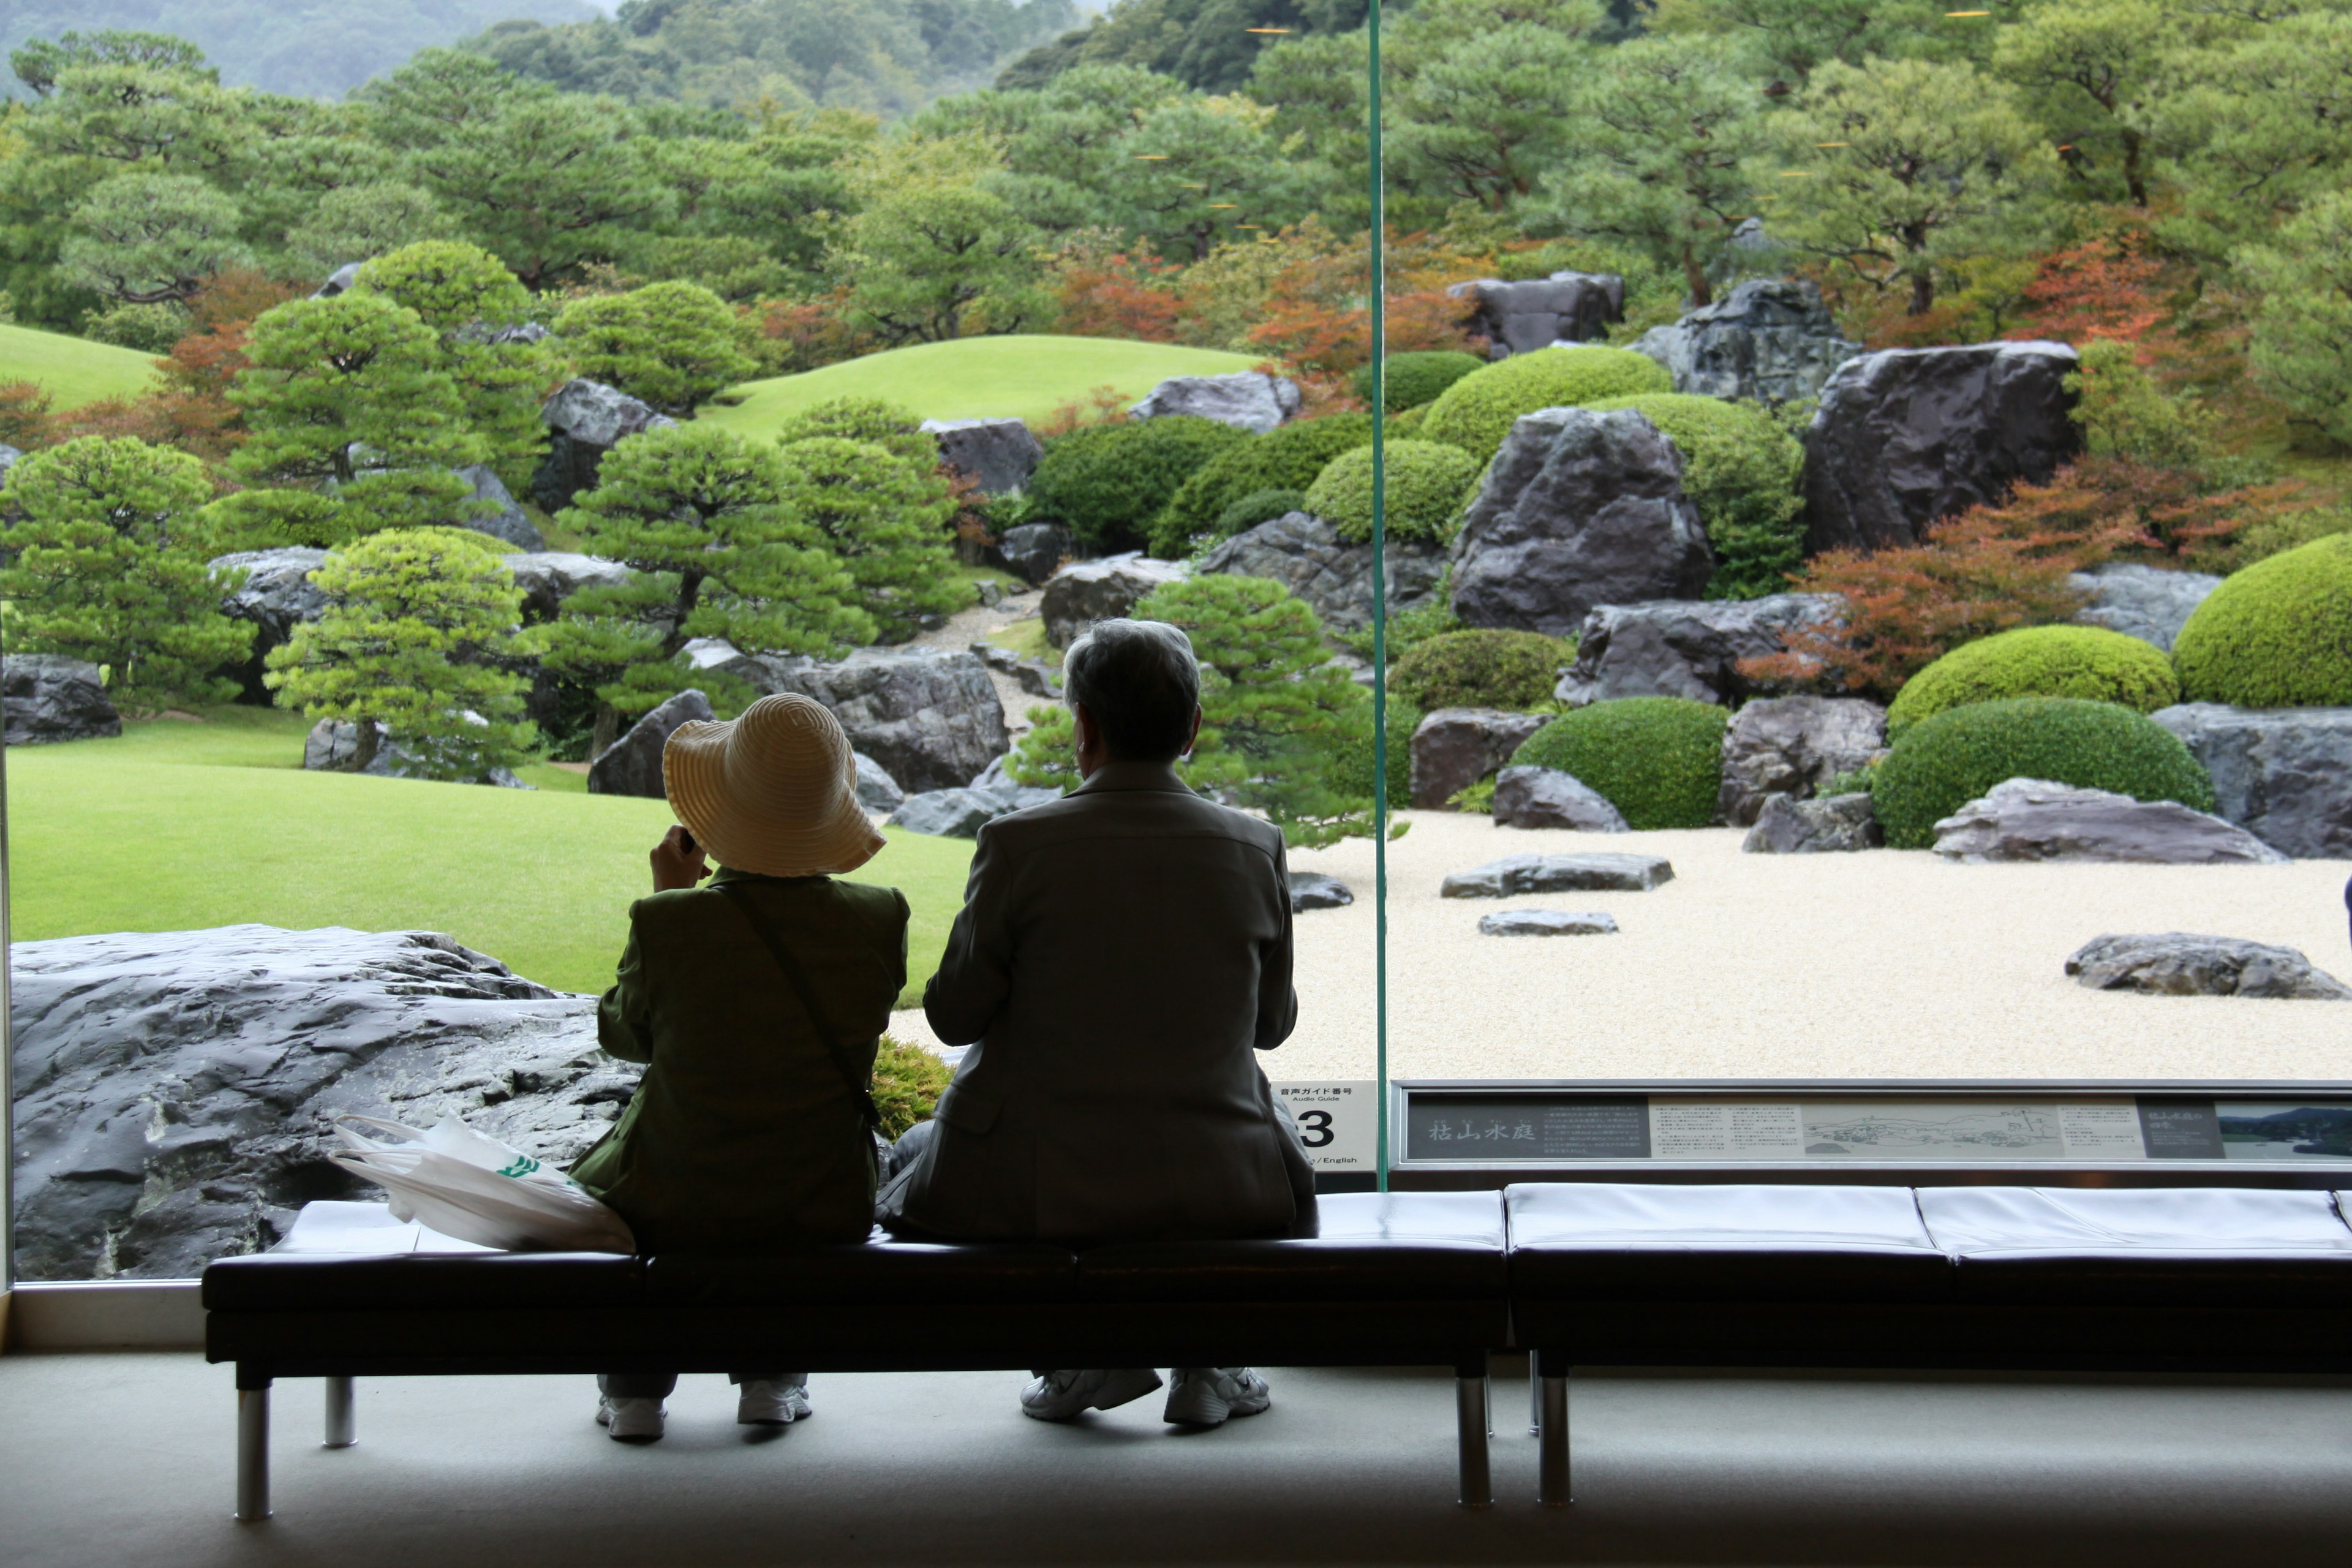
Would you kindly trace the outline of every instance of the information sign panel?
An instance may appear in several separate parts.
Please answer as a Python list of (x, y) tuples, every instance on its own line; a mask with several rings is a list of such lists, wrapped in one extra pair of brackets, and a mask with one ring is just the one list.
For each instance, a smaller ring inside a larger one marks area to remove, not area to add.
[(1274, 1081), (1271, 1087), (1297, 1121), (1301, 1139), (1315, 1170), (1365, 1174), (1375, 1173), (1377, 1159), (1378, 1085), (1372, 1080)]

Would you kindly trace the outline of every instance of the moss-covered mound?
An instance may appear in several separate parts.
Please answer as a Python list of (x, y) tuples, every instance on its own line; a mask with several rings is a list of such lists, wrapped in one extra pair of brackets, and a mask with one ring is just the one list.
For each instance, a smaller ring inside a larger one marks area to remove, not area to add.
[[(1442, 542), (1448, 538), (1465, 493), (1478, 478), (1481, 464), (1456, 447), (1427, 440), (1398, 440), (1384, 442), (1386, 533), (1391, 540)], [(1371, 538), (1373, 517), (1373, 450), (1368, 446), (1343, 452), (1329, 462), (1306, 494), (1306, 510), (1327, 521), (1342, 538), (1360, 543)]]
[(1932, 847), (1936, 823), (2011, 778), (2024, 777), (2123, 794), (2143, 801), (2171, 800), (2209, 813), (2215, 805), (2210, 776), (2177, 736), (2137, 711), (2113, 703), (2066, 698), (2032, 697), (1974, 703), (1921, 721), (1900, 738), (1873, 775), (1871, 793), (1888, 846), (1900, 848)]
[(2163, 652), (2141, 639), (2101, 627), (2045, 626), (2014, 629), (1966, 644), (1927, 666), (1906, 683), (1889, 710), (1889, 732), (1897, 736), (1924, 719), (1969, 704), (2021, 697), (2065, 697), (2114, 703), (2147, 713), (2179, 701), (2179, 683)]
[(2174, 657), (2187, 700), (2259, 708), (2352, 705), (2352, 535), (2336, 533), (2244, 567), (2226, 580), (2192, 613), (2175, 642)]
[(1706, 596), (1721, 599), (1748, 599), (1789, 591), (1788, 574), (1798, 568), (1803, 554), (1802, 501), (1798, 489), (1803, 461), (1802, 446), (1757, 405), (1706, 397), (1664, 393), (1606, 399), (1588, 405), (1601, 413), (1628, 407), (1641, 413), (1670, 438), (1684, 460), (1684, 489), (1698, 509), (1717, 562)]
[(1431, 406), (1420, 432), (1424, 438), (1459, 446), (1483, 464), (1494, 457), (1517, 417), (1548, 407), (1591, 405), (1611, 398), (1671, 392), (1671, 377), (1656, 362), (1628, 350), (1587, 346), (1546, 349), (1517, 355), (1484, 368), (1453, 384)]
[(1611, 802), (1634, 830), (1704, 827), (1714, 819), (1720, 785), (1722, 742), (1729, 714), (1722, 708), (1680, 698), (1634, 698), (1596, 703), (1557, 718), (1519, 747), (1512, 763), (1566, 770)]
[(1477, 629), (1439, 635), (1413, 644), (1396, 661), (1389, 675), (1389, 689), (1425, 711), (1452, 707), (1477, 707), (1525, 710), (1551, 699), (1560, 670), (1574, 660), (1576, 642), (1531, 632), (1497, 629)]

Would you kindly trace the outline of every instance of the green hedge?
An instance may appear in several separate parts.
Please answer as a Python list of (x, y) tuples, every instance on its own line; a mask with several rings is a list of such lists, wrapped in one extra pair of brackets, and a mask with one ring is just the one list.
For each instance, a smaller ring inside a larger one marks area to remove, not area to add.
[(1801, 563), (1805, 531), (1799, 488), (1804, 460), (1801, 443), (1757, 405), (1713, 398), (1664, 393), (1606, 399), (1588, 405), (1599, 413), (1631, 407), (1644, 416), (1672, 440), (1684, 461), (1684, 489), (1700, 512), (1717, 563), (1706, 591), (1710, 599), (1747, 599), (1789, 591), (1788, 574)]
[[(1388, 804), (1391, 809), (1409, 809), (1412, 804), (1410, 741), (1423, 716), (1423, 710), (1391, 692), (1389, 698), (1387, 747)], [(1373, 742), (1369, 721), (1360, 731), (1346, 736), (1332, 746), (1328, 777), (1330, 789), (1352, 799), (1369, 799), (1371, 795)]]
[(2140, 713), (2116, 704), (2067, 698), (2029, 697), (1970, 704), (1926, 719), (1905, 733), (1873, 773), (1871, 795), (1889, 847), (1902, 848), (1931, 847), (1937, 822), (2009, 779), (2025, 777), (2123, 794), (2143, 801), (2173, 800), (2208, 813), (2215, 807), (2210, 778), (2177, 736)]
[(2352, 534), (2335, 534), (2258, 562), (2230, 576), (2193, 612), (2175, 641), (2174, 657), (2187, 700), (2258, 708), (2352, 705)]
[(1027, 519), (1061, 523), (1083, 544), (1106, 552), (1160, 545), (1151, 525), (1185, 482), (1223, 455), (1253, 440), (1245, 432), (1198, 416), (1172, 416), (1089, 426), (1049, 441), (1027, 488)]
[[(1385, 361), (1385, 410), (1392, 415), (1433, 404), (1451, 384), (1485, 367), (1487, 362), (1478, 356), (1460, 351), (1412, 351), (1390, 354)], [(1371, 398), (1371, 367), (1368, 364), (1355, 372), (1352, 382), (1356, 395), (1369, 404)]]
[(1605, 399), (1671, 392), (1671, 376), (1658, 363), (1629, 350), (1590, 346), (1537, 350), (1486, 366), (1454, 384), (1431, 406), (1420, 433), (1427, 439), (1458, 445), (1483, 464), (1493, 458), (1518, 417), (1541, 409), (1567, 405), (1588, 405)]
[(2020, 697), (2064, 697), (2115, 703), (2145, 713), (2179, 701), (2180, 686), (2165, 654), (2142, 639), (2104, 628), (2069, 626), (2021, 627), (1966, 644), (1926, 667), (1907, 680), (1889, 710), (1889, 732), (1895, 736), (1936, 714), (1974, 703)]
[[(1480, 464), (1457, 447), (1424, 440), (1396, 440), (1384, 443), (1386, 532), (1388, 539), (1442, 542), (1448, 539), (1466, 492), (1479, 478)], [(1325, 520), (1343, 538), (1360, 543), (1371, 539), (1373, 518), (1373, 450), (1368, 446), (1343, 452), (1330, 461), (1306, 493), (1306, 510)]]
[(1226, 507), (1218, 516), (1213, 531), (1219, 538), (1231, 538), (1250, 529), (1294, 511), (1306, 510), (1305, 493), (1297, 489), (1269, 489), (1251, 492)]
[(1561, 669), (1575, 659), (1576, 642), (1532, 632), (1496, 629), (1476, 629), (1440, 635), (1414, 644), (1396, 661), (1389, 676), (1389, 689), (1425, 711), (1452, 707), (1479, 707), (1524, 711), (1551, 699)]
[(1633, 698), (1595, 703), (1557, 718), (1519, 747), (1512, 763), (1559, 769), (1570, 773), (1614, 805), (1631, 827), (1639, 830), (1707, 826), (1715, 818), (1720, 785), (1722, 741), (1729, 715), (1723, 707), (1675, 698)]
[(1331, 459), (1349, 448), (1370, 445), (1373, 426), (1370, 414), (1343, 414), (1284, 426), (1265, 434), (1245, 439), (1216, 456), (1180, 487), (1152, 526), (1150, 543), (1155, 554), (1180, 559), (1202, 544), (1229, 535), (1218, 531), (1226, 509), (1254, 492), (1270, 489), (1307, 490)]

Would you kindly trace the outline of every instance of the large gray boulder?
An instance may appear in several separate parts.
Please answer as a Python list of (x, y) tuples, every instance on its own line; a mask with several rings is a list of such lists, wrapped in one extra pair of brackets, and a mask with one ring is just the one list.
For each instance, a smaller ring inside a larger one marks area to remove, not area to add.
[(910, 795), (889, 817), (886, 825), (937, 837), (975, 838), (982, 826), (1001, 816), (1063, 798), (1059, 789), (1024, 787), (1005, 779), (996, 782)]
[(1812, 282), (1789, 279), (1753, 279), (1738, 284), (1725, 298), (1683, 315), (1674, 325), (1651, 329), (1631, 346), (1669, 370), (1676, 394), (1774, 403), (1816, 397), (1835, 369), (1864, 351), (1861, 344), (1846, 338)]
[(1580, 624), (1577, 658), (1554, 689), (1557, 700), (1572, 706), (1639, 696), (1668, 696), (1728, 705), (1780, 689), (1740, 674), (1740, 661), (1781, 652), (1780, 633), (1792, 626), (1820, 624), (1838, 613), (1835, 596), (1785, 594), (1743, 601), (1671, 600), (1602, 605), (1592, 610)]
[(1067, 529), (1058, 524), (1031, 522), (1006, 530), (994, 551), (1003, 566), (1034, 586), (1042, 585), (1053, 577), (1072, 552), (1073, 541)]
[(1610, 325), (1623, 319), (1623, 281), (1620, 276), (1562, 270), (1544, 279), (1510, 282), (1488, 279), (1450, 285), (1447, 293), (1469, 306), (1468, 331), (1489, 341), (1489, 358), (1497, 360), (1560, 344), (1603, 341)]
[(1297, 384), (1289, 378), (1252, 371), (1213, 375), (1181, 376), (1165, 379), (1128, 410), (1131, 417), (1140, 419), (1171, 416), (1196, 416), (1262, 435), (1297, 416), (1303, 397)]
[(594, 997), (556, 994), (439, 933), (239, 926), (214, 930), (89, 936), (15, 944), (12, 974), (16, 1111), (16, 1270), (30, 1279), (194, 1279), (213, 1258), (263, 1249), (278, 1240), (303, 1202), (382, 1195), (326, 1160), (333, 1117), (351, 1112), (428, 1127), (447, 1114), (561, 1169), (604, 1134), (633, 1092), (639, 1069), (606, 1058), (597, 1046)]
[(457, 477), (468, 482), (478, 515), (469, 516), (464, 524), (471, 530), (496, 537), (520, 552), (544, 552), (546, 541), (515, 500), (506, 486), (488, 465), (475, 464), (454, 470)]
[(0, 442), (0, 486), (5, 486), (10, 474), (15, 467), (26, 455), (20, 448)]
[(310, 298), (316, 300), (331, 299), (344, 293), (356, 285), (360, 272), (366, 264), (364, 260), (341, 264), (334, 269)]
[(1998, 502), (2020, 480), (2042, 483), (2082, 449), (2081, 429), (2070, 417), (2075, 398), (2062, 384), (2078, 363), (2073, 348), (2051, 342), (2008, 342), (1962, 346), (1876, 351), (1848, 359), (1830, 378), (1804, 441), (1809, 554), (1843, 547), (1871, 551), (1916, 543), (1928, 524), (1975, 505)]
[(663, 755), (668, 737), (687, 721), (713, 721), (717, 717), (705, 693), (698, 689), (687, 689), (668, 699), (636, 721), (611, 747), (592, 761), (588, 777), (588, 791), (594, 794), (664, 798)]
[(2033, 779), (2013, 777), (1936, 824), (1936, 852), (1948, 858), (1970, 863), (2063, 859), (2210, 865), (2280, 863), (2287, 858), (2242, 828), (2173, 801), (2142, 802), (2126, 795)]
[(644, 402), (604, 384), (576, 378), (562, 385), (542, 405), (541, 416), (551, 431), (550, 451), (530, 479), (533, 499), (550, 514), (571, 505), (578, 492), (593, 488), (604, 455), (627, 437), (677, 423)]
[(320, 719), (306, 735), (302, 764), (304, 770), (337, 772), (362, 771), (375, 776), (393, 776), (395, 745), (382, 721), (370, 721), (376, 735), (376, 748), (364, 770), (355, 769), (359, 734), (356, 721)]
[(1496, 898), (1559, 891), (1646, 891), (1674, 879), (1671, 865), (1664, 857), (1625, 853), (1592, 853), (1577, 855), (1517, 855), (1465, 871), (1448, 875), (1441, 885), (1442, 898)]
[[(1220, 542), (1197, 563), (1198, 572), (1258, 577), (1281, 583), (1313, 608), (1326, 629), (1358, 632), (1370, 626), (1372, 552), (1370, 543), (1353, 544), (1340, 538), (1327, 521), (1306, 511), (1292, 511)], [(1426, 542), (1391, 541), (1387, 547), (1387, 605), (1391, 616), (1425, 603), (1444, 575), (1445, 561), (1442, 548)]]
[(1504, 766), (1497, 774), (1492, 805), (1496, 826), (1520, 828), (1555, 828), (1603, 833), (1624, 833), (1631, 829), (1615, 805), (1571, 774), (1561, 770), (1523, 765)]
[(743, 680), (760, 693), (796, 692), (825, 705), (842, 725), (853, 749), (872, 757), (909, 795), (961, 787), (1011, 748), (1003, 705), (984, 663), (970, 653), (925, 648), (865, 648), (838, 662), (800, 657), (743, 655), (721, 641), (689, 643), (685, 655), (690, 668), (719, 670)]
[(1874, 801), (1868, 794), (1853, 793), (1812, 799), (1799, 799), (1780, 793), (1767, 796), (1741, 846), (1744, 852), (1788, 854), (1853, 852), (1883, 845), (1883, 833), (1875, 821)]
[[(436, 759), (436, 747), (404, 742), (393, 736), (381, 721), (373, 721), (377, 744), (364, 771), (356, 768), (359, 731), (356, 721), (321, 719), (306, 734), (302, 767), (309, 771), (363, 772), (370, 776), (430, 778), (503, 788), (531, 789), (506, 767), (478, 769), (478, 759), (466, 757), (454, 747), (445, 748)], [(477, 724), (487, 722), (468, 709), (464, 716)], [(435, 765), (444, 760), (451, 765)]]
[(943, 465), (972, 479), (985, 495), (997, 496), (1020, 492), (1026, 486), (1042, 456), (1042, 446), (1025, 423), (1017, 418), (923, 420), (920, 429), (934, 436)]
[(1072, 563), (1046, 583), (1040, 608), (1050, 646), (1065, 649), (1096, 621), (1129, 616), (1136, 604), (1161, 586), (1188, 579), (1192, 570), (1183, 563), (1155, 559), (1138, 552), (1129, 552)]
[(326, 607), (326, 595), (308, 579), (325, 560), (326, 551), (304, 547), (287, 547), (268, 550), (234, 552), (211, 559), (208, 568), (216, 580), (241, 570), (243, 582), (224, 595), (220, 607), (225, 615), (251, 622), (258, 628), (248, 658), (230, 669), (244, 688), (243, 700), (268, 706), (274, 699), (263, 680), (266, 654), (290, 640), (294, 626), (318, 618)]
[(1519, 417), (1485, 476), (1453, 544), (1453, 608), (1467, 625), (1568, 635), (1598, 605), (1699, 596), (1712, 574), (1714, 562), (1697, 510), (1682, 488), (1683, 461), (1672, 442), (1643, 416), (1631, 409), (1604, 414), (1561, 406)]
[(569, 552), (535, 551), (501, 556), (523, 594), (522, 613), (525, 625), (535, 625), (555, 620), (564, 602), (582, 589), (593, 586), (621, 586), (635, 576), (631, 568), (604, 558)]
[(58, 654), (8, 654), (0, 663), (0, 714), (5, 716), (5, 745), (16, 746), (120, 736), (121, 730), (120, 715), (106, 692), (100, 669), (94, 664)]
[(1354, 900), (1352, 889), (1338, 879), (1322, 873), (1292, 870), (1287, 873), (1291, 910), (1294, 914), (1351, 905)]
[(882, 765), (863, 753), (853, 752), (856, 775), (856, 791), (860, 805), (867, 811), (886, 814), (897, 810), (907, 798), (906, 793)]
[(2159, 710), (2150, 717), (2179, 737), (2212, 777), (2219, 816), (2246, 829), (2284, 854), (2302, 858), (2352, 858), (2352, 708), (2247, 710), (2221, 704), (2191, 703)]
[(1885, 710), (1863, 699), (1801, 696), (1748, 701), (1731, 718), (1724, 741), (1718, 810), (1726, 823), (1738, 827), (1756, 823), (1767, 799), (1776, 795), (1809, 800), (1825, 780), (1866, 767), (1885, 747)]
[(2352, 1001), (2352, 988), (2316, 968), (2298, 950), (2220, 937), (2174, 932), (2098, 936), (2068, 958), (2063, 971), (2086, 987), (2174, 995), (2230, 995), (2263, 998)]
[(1486, 709), (1440, 709), (1423, 716), (1409, 742), (1412, 805), (1419, 809), (1449, 810), (1451, 797), (1508, 763), (1517, 748), (1549, 721), (1549, 716)]
[(2078, 624), (2100, 626), (2140, 638), (2168, 653), (2187, 618), (2221, 583), (2221, 577), (2197, 573), (2168, 570), (2135, 563), (2110, 562), (2070, 575), (2069, 584), (2085, 596), (2085, 603), (2074, 617)]

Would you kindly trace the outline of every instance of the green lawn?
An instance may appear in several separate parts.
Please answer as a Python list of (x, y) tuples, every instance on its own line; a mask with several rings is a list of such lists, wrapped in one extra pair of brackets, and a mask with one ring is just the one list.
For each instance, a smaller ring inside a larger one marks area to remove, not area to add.
[(965, 339), (887, 351), (796, 375), (750, 383), (734, 390), (746, 400), (738, 406), (707, 406), (699, 417), (750, 434), (767, 435), (791, 412), (825, 399), (854, 395), (887, 399), (929, 419), (1003, 416), (1038, 419), (1108, 384), (1132, 401), (1170, 375), (1221, 374), (1249, 369), (1260, 360), (1251, 355), (1124, 340), (1036, 335), (1007, 335)]
[(0, 325), (0, 383), (33, 381), (44, 386), (59, 410), (78, 407), (101, 399), (137, 396), (154, 377), (154, 355), (59, 334), (10, 325)]
[[(127, 723), (121, 739), (11, 749), (5, 753), (13, 934), (18, 941), (126, 930), (180, 930), (251, 921), (280, 926), (440, 930), (552, 987), (593, 992), (608, 984), (625, 936), (627, 903), (648, 889), (646, 854), (672, 820), (665, 802), (585, 795), (583, 781), (542, 764), (521, 773), (547, 788), (530, 792), (300, 771), (301, 719), (272, 710), (229, 707), (199, 723), (168, 720)], [(911, 904), (909, 1005), (932, 970), (961, 900), (971, 844), (891, 831), (889, 846), (854, 879), (899, 886)]]

